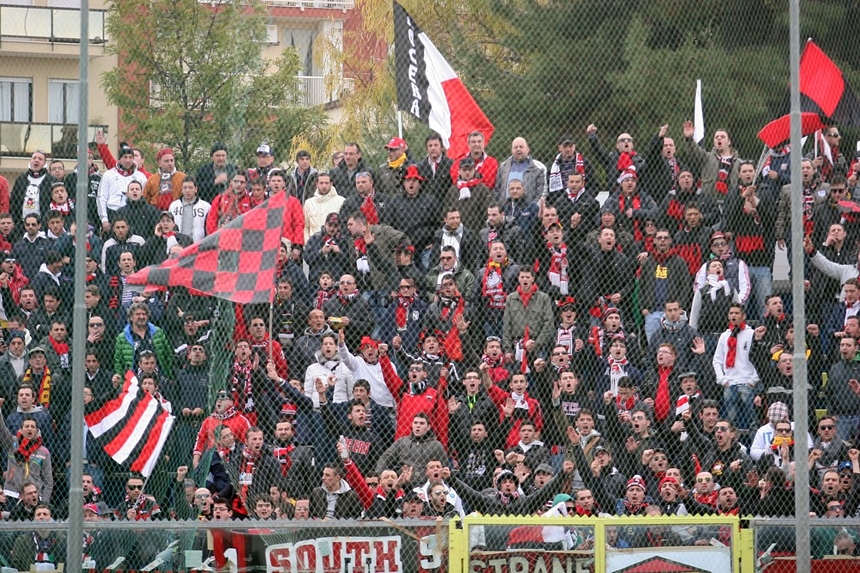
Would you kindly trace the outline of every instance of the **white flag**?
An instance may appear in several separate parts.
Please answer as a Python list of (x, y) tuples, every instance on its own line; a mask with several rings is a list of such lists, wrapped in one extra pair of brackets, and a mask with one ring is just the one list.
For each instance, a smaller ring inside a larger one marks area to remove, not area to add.
[(694, 108), (694, 133), (693, 138), (696, 143), (700, 143), (703, 141), (705, 133), (705, 129), (703, 113), (702, 92), (702, 83), (700, 79), (696, 79), (696, 86)]

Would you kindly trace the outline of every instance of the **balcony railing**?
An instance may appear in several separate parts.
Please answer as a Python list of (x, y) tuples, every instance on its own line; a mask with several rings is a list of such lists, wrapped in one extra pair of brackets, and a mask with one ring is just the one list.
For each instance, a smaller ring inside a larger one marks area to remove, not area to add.
[(302, 10), (309, 9), (332, 9), (345, 11), (354, 8), (355, 3), (354, 0), (262, 0), (264, 4), (272, 6), (283, 7), (295, 7)]
[[(34, 151), (41, 150), (54, 158), (67, 159), (73, 159), (77, 158), (78, 138), (78, 125), (61, 124), (0, 122), (0, 155), (7, 157), (30, 157)], [(94, 141), (96, 130), (100, 128), (106, 131), (107, 125), (89, 125), (87, 141)]]
[[(41, 7), (0, 5), (0, 37), (40, 41), (64, 43), (78, 43), (80, 39), (80, 26), (81, 10), (72, 8), (47, 8)], [(105, 18), (106, 10), (89, 10), (89, 26), (90, 42), (94, 44), (103, 44), (106, 40)]]
[(323, 76), (297, 76), (299, 90), (303, 97), (301, 104), (305, 107), (311, 107), (328, 103), (331, 100), (336, 98), (327, 96)]

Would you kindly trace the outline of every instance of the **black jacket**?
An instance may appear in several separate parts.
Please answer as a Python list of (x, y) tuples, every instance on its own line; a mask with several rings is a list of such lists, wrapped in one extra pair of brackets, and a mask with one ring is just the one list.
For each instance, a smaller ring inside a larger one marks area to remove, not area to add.
[[(349, 489), (338, 495), (333, 516), (334, 519), (356, 519), (360, 517), (362, 512), (362, 506), (357, 494), (354, 490)], [(310, 516), (313, 518), (322, 519), (326, 517), (327, 509), (327, 492), (321, 487), (315, 487), (311, 493), (310, 498)]]

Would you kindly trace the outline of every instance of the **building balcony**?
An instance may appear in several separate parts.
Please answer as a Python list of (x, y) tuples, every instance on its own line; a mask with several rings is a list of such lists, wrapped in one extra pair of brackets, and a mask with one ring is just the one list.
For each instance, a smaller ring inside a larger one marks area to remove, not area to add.
[[(45, 152), (52, 158), (73, 160), (77, 158), (78, 140), (78, 126), (69, 124), (0, 122), (0, 156), (7, 157), (29, 157), (37, 150)], [(107, 125), (89, 125), (87, 141), (94, 141), (96, 129), (107, 129)]]
[(355, 7), (355, 0), (262, 0), (263, 4), (274, 7), (297, 8), (303, 11), (308, 9), (341, 10), (343, 13)]
[[(78, 44), (80, 40), (80, 26), (81, 10), (72, 8), (52, 8), (29, 6), (0, 5), (0, 37), (5, 42), (6, 40), (20, 42), (60, 44)], [(89, 10), (89, 39), (91, 44), (102, 45), (106, 42), (106, 10)]]

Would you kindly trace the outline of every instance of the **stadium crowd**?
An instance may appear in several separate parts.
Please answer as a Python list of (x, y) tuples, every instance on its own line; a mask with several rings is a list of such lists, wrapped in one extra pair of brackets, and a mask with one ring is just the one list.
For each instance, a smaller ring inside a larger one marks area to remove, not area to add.
[[(812, 509), (818, 516), (856, 515), (860, 502), (860, 450), (855, 448), (860, 417), (860, 257), (858, 253), (860, 163), (842, 150), (838, 126), (825, 129), (831, 155), (806, 156), (800, 174), (791, 174), (787, 145), (771, 151), (761, 165), (738, 155), (726, 130), (716, 130), (711, 151), (695, 143), (689, 121), (673, 141), (664, 125), (639, 149), (625, 132), (607, 149), (592, 124), (581, 139), (562, 135), (556, 156), (537, 161), (524, 138), (513, 139), (509, 157), (499, 160), (487, 154), (479, 131), (468, 136), (469, 154), (452, 160), (445, 155), (440, 136), (431, 134), (420, 151), (396, 136), (385, 144), (389, 160), (376, 168), (366, 165), (359, 144), (348, 143), (322, 168), (304, 150), (285, 168), (269, 144), (259, 146), (254, 167), (237, 167), (223, 144), (212, 145), (211, 161), (190, 175), (177, 170), (172, 149), (160, 149), (150, 174), (141, 151), (122, 143), (115, 158), (100, 134), (97, 147), (105, 172), (95, 162), (71, 172), (39, 151), (11, 187), (0, 178), (0, 291), (5, 322), (0, 360), (0, 446), (8, 459), (3, 487), (4, 520), (43, 520), (66, 515), (72, 370), (86, 368), (85, 404), (115, 398), (129, 369), (177, 420), (156, 472), (148, 481), (126, 471), (85, 437), (84, 484), (87, 519), (339, 519), (455, 516), (471, 512), (518, 515), (546, 512), (547, 502), (575, 515), (701, 514), (792, 515), (795, 471), (810, 471)], [(164, 292), (127, 284), (126, 278), (144, 266), (159, 264), (280, 192), (288, 194), (273, 304), (235, 306), (235, 331), (230, 349), (209, 345), (218, 320), (214, 300), (177, 288)], [(806, 250), (807, 328), (810, 410), (794, 412), (790, 301), (773, 292), (774, 250)], [(87, 332), (71, 332), (75, 249), (86, 248)], [(89, 179), (87, 244), (76, 245), (73, 192), (80, 176)], [(805, 242), (790, 244), (791, 176), (802, 177)], [(792, 419), (807, 415), (812, 430), (809, 468), (795, 468)], [(25, 567), (64, 540), (34, 536), (15, 543), (12, 558)], [(226, 388), (210, 399), (210, 359), (219, 352), (232, 353)], [(71, 339), (87, 338), (85, 362), (72, 361)], [(141, 543), (135, 564), (152, 560)], [(711, 539), (689, 533), (679, 544)]]

